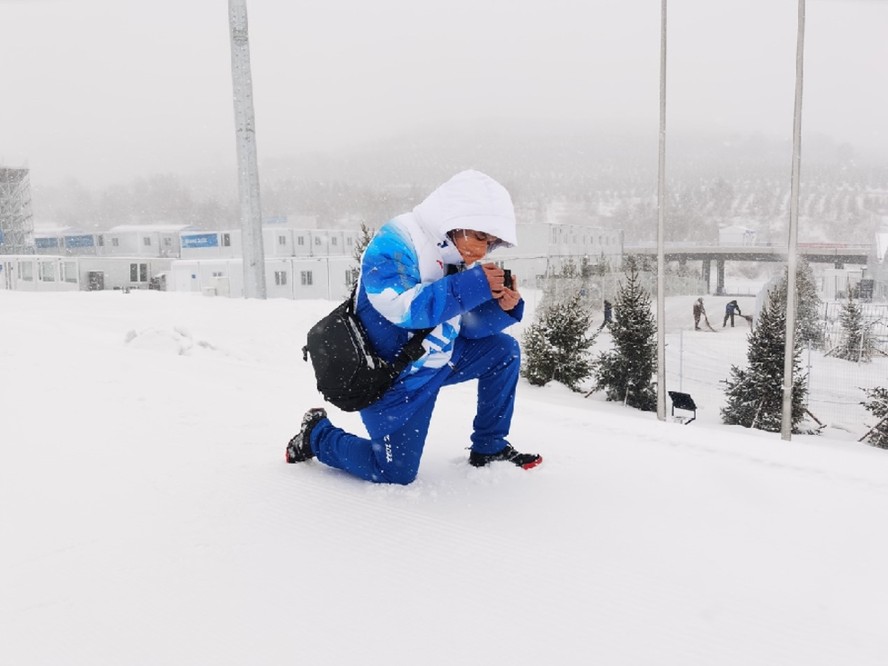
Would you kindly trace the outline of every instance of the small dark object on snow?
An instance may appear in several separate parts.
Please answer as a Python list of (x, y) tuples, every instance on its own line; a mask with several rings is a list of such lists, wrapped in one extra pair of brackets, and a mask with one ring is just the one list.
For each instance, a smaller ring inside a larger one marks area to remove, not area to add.
[(684, 424), (688, 424), (696, 419), (696, 411), (697, 407), (692, 397), (686, 393), (674, 391), (667, 391), (672, 401), (672, 415), (675, 416), (675, 409), (690, 411), (693, 413), (693, 417), (689, 419), (685, 417), (680, 416), (676, 418)]

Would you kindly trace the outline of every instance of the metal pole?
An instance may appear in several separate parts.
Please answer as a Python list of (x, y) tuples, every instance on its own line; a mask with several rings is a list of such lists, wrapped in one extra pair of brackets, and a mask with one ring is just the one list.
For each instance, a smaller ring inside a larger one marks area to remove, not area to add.
[(683, 391), (683, 328), (679, 328), (679, 391)]
[(805, 10), (805, 0), (799, 0), (796, 63), (796, 81), (794, 111), (793, 135), (792, 173), (787, 268), (786, 328), (784, 358), (783, 400), (782, 409), (781, 438), (787, 441), (791, 440), (792, 420), (792, 399), (797, 299), (796, 286), (799, 192), (801, 144), (801, 131)]
[(658, 225), (657, 238), (658, 252), (657, 277), (657, 416), (660, 421), (666, 421), (665, 346), (665, 265), (664, 242), (665, 200), (665, 149), (666, 127), (666, 92), (667, 0), (661, 0), (661, 39), (660, 62), (660, 105), (658, 183)]
[(266, 299), (265, 264), (264, 255), (254, 115), (247, 19), (246, 0), (229, 0), (229, 21), (230, 29), (234, 108), (237, 145), (238, 174), (244, 279), (244, 297)]

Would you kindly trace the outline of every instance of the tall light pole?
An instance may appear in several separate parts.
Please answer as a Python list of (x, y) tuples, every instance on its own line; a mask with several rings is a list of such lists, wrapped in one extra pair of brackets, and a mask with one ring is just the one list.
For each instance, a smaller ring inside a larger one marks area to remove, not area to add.
[(787, 264), (786, 334), (785, 339), (781, 438), (787, 441), (791, 440), (792, 421), (792, 400), (797, 298), (796, 287), (799, 193), (801, 145), (801, 129), (805, 18), (805, 0), (798, 0), (798, 21), (796, 63), (796, 79), (794, 109), (792, 164), (790, 212)]
[(238, 176), (244, 276), (244, 297), (266, 299), (265, 265), (262, 235), (258, 169), (247, 19), (246, 0), (229, 0), (229, 18), (231, 46), (234, 108), (237, 152)]
[(666, 86), (667, 0), (661, 0), (661, 39), (660, 62), (660, 101), (658, 183), (658, 222), (657, 245), (658, 249), (657, 272), (657, 415), (659, 420), (666, 421), (665, 344), (665, 253), (664, 248), (665, 206), (665, 151), (666, 129)]

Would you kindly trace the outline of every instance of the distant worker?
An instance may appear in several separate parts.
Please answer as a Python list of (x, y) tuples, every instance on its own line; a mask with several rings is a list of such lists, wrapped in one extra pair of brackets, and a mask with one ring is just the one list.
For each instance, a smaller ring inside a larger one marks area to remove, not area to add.
[(733, 328), (735, 324), (734, 318), (735, 314), (742, 316), (742, 313), (736, 300), (732, 300), (726, 304), (725, 309), (725, 314), (723, 323), (723, 327), (725, 327), (729, 319)]
[(604, 319), (599, 329), (603, 328), (608, 325), (612, 322), (612, 305), (610, 301), (606, 300), (604, 302)]
[(693, 315), (695, 327), (695, 330), (700, 330), (700, 321), (701, 317), (706, 317), (706, 312), (704, 306), (702, 296), (696, 300), (693, 306)]

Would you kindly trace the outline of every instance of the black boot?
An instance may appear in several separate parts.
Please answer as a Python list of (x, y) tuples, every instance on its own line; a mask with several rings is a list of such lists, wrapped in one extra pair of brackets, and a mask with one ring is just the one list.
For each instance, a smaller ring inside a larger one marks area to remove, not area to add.
[(507, 461), (524, 469), (530, 469), (542, 463), (543, 459), (540, 455), (520, 453), (511, 446), (507, 444), (501, 451), (493, 454), (485, 454), (474, 451), (471, 451), (469, 461), (472, 466), (479, 467), (487, 466), (490, 462), (501, 461)]
[(322, 408), (312, 408), (307, 411), (303, 417), (300, 430), (288, 443), (286, 449), (285, 458), (287, 463), (294, 463), (306, 461), (314, 457), (310, 442), (310, 436), (312, 431), (319, 421), (325, 419), (327, 415), (326, 411)]

